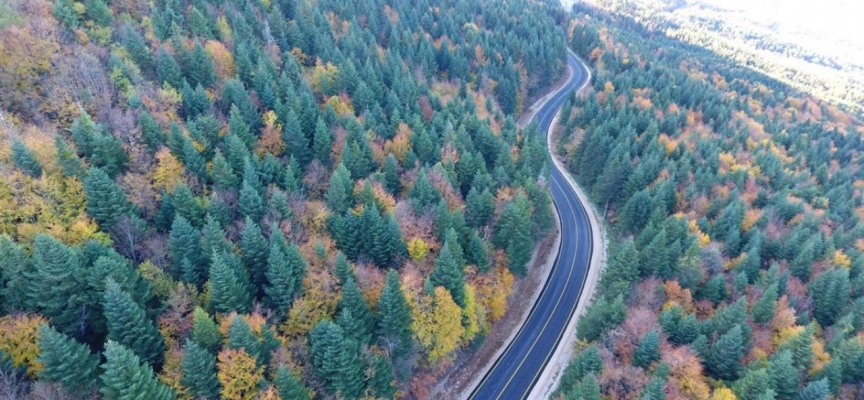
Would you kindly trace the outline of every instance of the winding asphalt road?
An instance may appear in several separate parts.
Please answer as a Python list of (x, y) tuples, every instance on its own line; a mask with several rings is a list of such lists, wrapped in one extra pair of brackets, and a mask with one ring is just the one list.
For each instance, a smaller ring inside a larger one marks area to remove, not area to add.
[[(542, 292), (525, 322), (515, 337), (472, 393), (469, 399), (486, 400), (505, 400), (526, 399), (560, 342), (579, 301), (589, 267), (593, 246), (591, 228), (586, 210), (576, 194), (564, 178), (565, 171), (560, 171), (550, 161), (550, 187), (553, 201), (561, 222), (561, 246)], [(568, 52), (567, 59), (571, 73), (568, 79), (535, 114), (534, 119), (543, 134), (547, 134), (554, 116), (573, 90), (584, 86), (589, 75), (585, 67), (572, 53)]]

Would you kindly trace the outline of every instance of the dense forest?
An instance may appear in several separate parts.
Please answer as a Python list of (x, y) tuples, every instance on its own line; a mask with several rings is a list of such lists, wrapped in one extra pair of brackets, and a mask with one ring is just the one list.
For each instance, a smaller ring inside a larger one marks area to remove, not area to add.
[(653, 32), (629, 19), (578, 6), (568, 29), (571, 47), (591, 65), (595, 75), (584, 96), (574, 96), (561, 112), (557, 151), (608, 220), (612, 246), (593, 303), (578, 323), (575, 354), (554, 397), (561, 399), (859, 399), (864, 393), (864, 209), (862, 204), (864, 129), (861, 119), (706, 51)]
[[(864, 112), (864, 61), (858, 57), (864, 50), (864, 45), (854, 33), (842, 34), (847, 27), (849, 32), (856, 32), (858, 21), (844, 17), (851, 9), (849, 4), (841, 2), (822, 2), (817, 6), (803, 2), (790, 5), (781, 0), (765, 0), (758, 2), (759, 7), (741, 6), (748, 2), (727, 4), (720, 0), (679, 1), (675, 0), (591, 0), (597, 5), (616, 14), (639, 20), (648, 29), (712, 51), (818, 97), (858, 112)], [(808, 16), (806, 20), (789, 16), (799, 14)], [(751, 13), (756, 8), (762, 13)]]
[[(4, 398), (63, 399), (198, 399), (421, 398), (458, 353), (479, 343), (505, 311), (514, 279), (525, 274), (535, 245), (555, 228), (544, 177), (549, 169), (545, 144), (534, 128), (517, 129), (515, 121), (528, 103), (563, 74), (566, 43), (559, 5), (535, 1), (267, 0), (9, 0), (0, 2), (0, 391)], [(820, 255), (828, 244), (811, 239), (813, 256)]]

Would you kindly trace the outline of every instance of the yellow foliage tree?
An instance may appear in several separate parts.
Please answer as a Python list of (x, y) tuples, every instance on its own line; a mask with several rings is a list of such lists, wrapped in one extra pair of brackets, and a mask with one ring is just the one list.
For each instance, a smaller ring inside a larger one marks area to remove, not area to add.
[(737, 398), (733, 392), (729, 388), (725, 387), (720, 387), (713, 392), (712, 400), (737, 400)]
[(257, 398), (258, 392), (258, 385), (264, 378), (264, 368), (257, 366), (255, 358), (247, 354), (244, 349), (233, 349), (225, 348), (219, 353), (217, 366), (218, 370), (218, 378), (222, 386), (222, 398), (229, 400), (253, 400)]
[(408, 153), (411, 148), (411, 137), (412, 133), (411, 130), (406, 123), (402, 122), (398, 127), (395, 136), (389, 141), (385, 143), (384, 150), (389, 153), (393, 154), (395, 158), (404, 164), (406, 160)]
[(213, 60), (214, 66), (214, 70), (221, 80), (225, 80), (233, 78), (236, 74), (236, 66), (232, 54), (221, 42), (213, 40), (208, 40), (205, 44), (205, 48)]
[[(485, 309), (489, 320), (483, 321), (484, 329), (488, 328), (490, 323), (495, 321), (503, 316), (507, 309), (507, 298), (512, 292), (512, 287), (514, 280), (512, 273), (506, 268), (506, 262), (496, 263), (495, 268), (489, 274), (475, 276), (472, 282), (475, 285), (478, 304)], [(503, 251), (499, 250), (495, 252), (503, 255)], [(506, 255), (502, 258), (506, 260)], [(496, 258), (501, 258), (496, 255)]]
[(435, 296), (433, 320), (438, 332), (434, 345), (429, 353), (429, 358), (433, 363), (439, 359), (448, 355), (458, 347), (464, 334), (464, 329), (461, 322), (462, 318), (462, 310), (453, 300), (449, 292), (444, 287), (435, 287)]
[(166, 147), (162, 147), (156, 154), (157, 164), (156, 168), (152, 170), (152, 177), (154, 189), (164, 189), (169, 192), (173, 192), (174, 187), (178, 184), (184, 181), (184, 169), (182, 164)]
[(338, 96), (332, 96), (327, 100), (327, 104), (332, 107), (332, 108), (337, 115), (353, 115), (354, 111), (353, 105), (351, 99), (346, 95), (343, 94)]
[(179, 345), (173, 345), (165, 351), (164, 362), (162, 370), (157, 376), (160, 381), (174, 389), (177, 394), (178, 400), (191, 400), (192, 397), (188, 389), (180, 383), (183, 375), (181, 368), (182, 360), (184, 353), (182, 349)]
[(335, 83), (335, 79), (338, 73), (338, 67), (328, 61), (326, 64), (319, 64), (314, 67), (311, 74), (311, 86), (315, 91), (320, 93), (325, 85), (330, 88)]
[(474, 286), (470, 284), (466, 284), (465, 287), (465, 297), (464, 295), (465, 306), (463, 310), (463, 322), (464, 330), (462, 340), (467, 343), (474, 339), (481, 329), (481, 321), (485, 320), (485, 311), (482, 307), (478, 307)]
[(16, 169), (7, 174), (0, 176), (0, 233), (6, 233), (21, 242), (30, 243), (37, 233), (46, 233), (70, 245), (76, 245), (91, 239), (110, 244), (110, 239), (106, 234), (99, 232), (95, 224), (84, 214), (85, 198), (82, 182), (75, 178), (65, 178), (58, 174), (52, 174), (35, 180)]
[(432, 295), (421, 295), (419, 299), (414, 302), (412, 309), (414, 320), (412, 328), (419, 343), (423, 346), (427, 353), (427, 358), (430, 364), (435, 365), (454, 351), (460, 344), (464, 333), (464, 329), (461, 322), (462, 318), (462, 310), (452, 299), (449, 292), (442, 287), (436, 287)]
[(41, 368), (41, 364), (36, 360), (40, 353), (40, 348), (38, 344), (38, 329), (41, 324), (47, 322), (44, 318), (38, 315), (30, 314), (13, 315), (7, 315), (0, 319), (0, 348), (11, 360), (15, 367), (26, 366), (28, 375), (35, 377), (37, 373)]
[(841, 250), (836, 250), (834, 254), (834, 263), (836, 266), (848, 269), (851, 265), (851, 259)]
[(411, 308), (413, 321), (412, 324), (412, 330), (417, 341), (424, 349), (430, 348), (434, 340), (434, 332), (432, 314), (432, 304), (433, 300), (431, 296), (421, 294), (417, 296), (407, 296)]
[(425, 259), (427, 255), (429, 250), (428, 246), (425, 241), (419, 238), (412, 238), (408, 243), (408, 253), (411, 260), (417, 262), (421, 261)]
[(689, 223), (689, 228), (692, 233), (696, 236), (698, 245), (701, 247), (705, 247), (709, 244), (711, 240), (708, 234), (701, 231), (695, 220), (691, 220)]
[(280, 327), (283, 333), (287, 335), (306, 335), (321, 320), (325, 318), (333, 318), (338, 300), (338, 294), (333, 277), (325, 270), (314, 270), (310, 268), (303, 282), (303, 296), (295, 300), (289, 311), (287, 320)]

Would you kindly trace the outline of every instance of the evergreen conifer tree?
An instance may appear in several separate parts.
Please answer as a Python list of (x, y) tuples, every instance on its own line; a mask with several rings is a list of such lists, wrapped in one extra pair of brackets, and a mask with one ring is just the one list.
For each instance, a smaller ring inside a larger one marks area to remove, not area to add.
[(221, 387), (216, 374), (216, 356), (190, 339), (184, 345), (185, 353), (182, 360), (181, 367), (183, 374), (180, 384), (190, 389), (191, 393), (197, 399), (202, 399), (215, 400), (220, 398)]
[(491, 193), (488, 189), (484, 189), (481, 193), (476, 188), (472, 187), (469, 191), (466, 200), (466, 222), (469, 227), (478, 228), (486, 225), (492, 217), (494, 210), (493, 197)]
[(87, 200), (87, 213), (97, 221), (105, 229), (109, 229), (117, 218), (126, 213), (130, 212), (131, 208), (128, 202), (125, 194), (102, 169), (91, 167), (88, 171), (87, 175), (84, 179), (84, 188)]
[(337, 251), (336, 255), (335, 260), (334, 272), (340, 283), (344, 286), (349, 279), (354, 279), (354, 274), (353, 269), (347, 257), (341, 251)]
[(172, 400), (176, 398), (176, 394), (167, 386), (163, 384), (154, 376), (152, 368), (147, 363), (142, 363), (137, 355), (131, 350), (116, 342), (109, 340), (105, 347), (104, 356), (106, 360), (101, 367), (104, 372), (100, 376), (101, 384), (100, 391), (106, 399), (117, 400), (134, 400), (138, 399), (159, 400)]
[(720, 336), (711, 348), (706, 357), (705, 362), (707, 371), (710, 375), (720, 379), (731, 380), (737, 379), (740, 369), (740, 365), (739, 360), (743, 352), (743, 343), (742, 330), (740, 325), (736, 325), (731, 330)]
[(302, 288), (302, 280), (306, 266), (306, 262), (295, 244), (287, 245), (281, 232), (274, 225), (271, 241), (266, 273), (266, 283), (264, 287), (265, 301), (278, 315), (286, 315), (295, 297)]
[(385, 356), (377, 354), (372, 357), (371, 370), (371, 375), (369, 379), (368, 386), (375, 394), (376, 398), (392, 399), (396, 392), (396, 388), (394, 384), (395, 379), (392, 366)]
[(202, 308), (196, 307), (193, 313), (193, 322), (191, 335), (191, 339), (200, 347), (206, 349), (212, 353), (218, 350), (222, 343), (222, 335), (217, 324), (213, 320)]
[(85, 174), (85, 168), (83, 163), (77, 155), (69, 146), (61, 136), (55, 136), (54, 141), (55, 147), (57, 150), (56, 158), (61, 170), (62, 174), (67, 177), (73, 177), (82, 178)]
[(347, 331), (358, 340), (361, 344), (370, 342), (375, 326), (375, 320), (365, 299), (356, 284), (353, 277), (349, 277), (343, 285), (339, 306), (340, 310), (346, 310), (350, 311), (352, 318), (356, 321), (355, 330), (351, 331)]
[(531, 257), (533, 246), (530, 235), (531, 224), (530, 219), (530, 204), (523, 194), (518, 194), (514, 201), (504, 206), (495, 227), (493, 238), (495, 245), (505, 250), (510, 262), (509, 268), (514, 273), (521, 276), (527, 273), (527, 264)]
[(42, 173), (42, 168), (41, 164), (35, 156), (24, 144), (18, 137), (12, 139), (12, 159), (15, 165), (29, 175), (35, 178), (41, 177)]
[(415, 209), (418, 214), (422, 213), (427, 206), (433, 205), (437, 205), (441, 198), (440, 195), (430, 183), (427, 172), (424, 170), (420, 172), (409, 191), (409, 196)]
[(281, 364), (277, 369), (275, 374), (274, 383), (281, 399), (304, 400), (310, 400), (310, 396), (308, 390), (304, 387), (300, 381), (288, 368)]
[(383, 168), (384, 180), (385, 188), (394, 195), (399, 193), (402, 188), (398, 161), (392, 154), (388, 154), (385, 160)]
[(184, 183), (179, 183), (174, 189), (171, 199), (171, 203), (175, 210), (177, 215), (182, 216), (187, 219), (190, 224), (195, 227), (200, 227), (204, 224), (205, 210), (197, 198), (196, 198), (189, 187)]
[(99, 357), (90, 352), (88, 347), (44, 324), (39, 327), (39, 340), (40, 353), (37, 359), (42, 366), (38, 373), (40, 380), (48, 382), (54, 382), (60, 384), (71, 393), (84, 393), (97, 385)]
[(247, 312), (250, 303), (250, 298), (248, 290), (248, 278), (245, 277), (245, 271), (237, 271), (233, 262), (226, 260), (227, 254), (221, 254), (213, 253), (209, 273), (210, 282), (211, 302), (213, 309), (218, 312), (227, 313), (234, 311), (241, 313)]
[(259, 193), (259, 191), (248, 182), (244, 180), (240, 193), (239, 204), (239, 212), (245, 217), (251, 218), (254, 221), (260, 221), (264, 214), (265, 210), (265, 206), (264, 201)]
[(634, 352), (632, 362), (634, 366), (640, 367), (646, 369), (655, 361), (659, 359), (659, 350), (660, 338), (658, 333), (656, 330), (652, 330), (645, 335), (640, 341), (638, 346)]
[(340, 386), (340, 381), (339, 360), (341, 356), (342, 345), (345, 340), (343, 330), (338, 325), (326, 320), (321, 320), (310, 333), (310, 356), (314, 373), (324, 382), (327, 389), (331, 392), (337, 390)]
[(351, 203), (353, 188), (354, 184), (348, 171), (344, 164), (340, 163), (336, 168), (331, 176), (329, 185), (325, 195), (327, 202), (329, 208), (337, 213), (344, 213), (351, 207)]
[(628, 240), (617, 252), (601, 276), (600, 285), (604, 294), (607, 298), (613, 298), (619, 295), (628, 295), (630, 286), (639, 279), (639, 254), (632, 240)]
[(332, 140), (331, 134), (323, 120), (319, 118), (316, 123), (313, 140), (314, 156), (325, 166), (329, 166), (331, 162)]
[(776, 393), (773, 389), (773, 383), (767, 368), (759, 368), (747, 371), (743, 377), (734, 383), (732, 387), (734, 393), (738, 399), (745, 400), (767, 400), (777, 398)]
[(771, 367), (770, 370), (774, 388), (779, 398), (793, 400), (798, 392), (798, 387), (799, 381), (798, 372), (793, 363), (792, 353), (788, 350), (778, 352), (773, 356), (770, 362)]
[(242, 349), (250, 356), (255, 359), (260, 366), (263, 360), (262, 353), (263, 347), (261, 341), (253, 334), (250, 326), (242, 316), (236, 315), (231, 321), (228, 331), (228, 348), (237, 350)]
[(778, 296), (778, 285), (775, 283), (766, 288), (761, 298), (752, 306), (751, 311), (754, 322), (762, 324), (769, 323), (774, 316), (775, 306)]
[[(201, 250), (203, 254), (208, 255), (215, 253), (231, 253), (234, 249), (234, 245), (225, 237), (225, 233), (220, 223), (212, 214), (208, 214), (206, 218), (201, 237)], [(209, 257), (204, 260), (209, 262)]]
[(302, 129), (301, 124), (294, 110), (290, 110), (287, 114), (283, 123), (282, 137), (288, 153), (296, 159), (299, 165), (308, 165), (313, 156), (312, 152), (310, 148), (308, 139)]
[(411, 324), (413, 320), (409, 306), (402, 290), (398, 275), (394, 270), (390, 270), (387, 274), (385, 285), (378, 301), (378, 334), (392, 358), (401, 358), (407, 355), (412, 345), (412, 337)]
[(797, 400), (827, 400), (830, 390), (827, 378), (823, 378), (812, 382), (811, 382), (802, 389), (795, 398)]
[(241, 236), (240, 248), (243, 254), (242, 258), (244, 263), (251, 273), (253, 286), (259, 291), (259, 295), (263, 293), (263, 287), (266, 281), (265, 273), (267, 269), (269, 252), (267, 242), (262, 233), (258, 224), (250, 218), (248, 216), (245, 220), (244, 227)]
[(131, 296), (120, 287), (112, 278), (108, 278), (104, 298), (104, 312), (108, 327), (108, 338), (128, 348), (143, 360), (152, 365), (157, 365), (161, 364), (164, 348), (164, 344), (162, 336), (153, 321), (147, 319), (144, 309), (133, 300)]
[(189, 81), (190, 85), (194, 87), (200, 84), (205, 87), (209, 87), (216, 83), (217, 79), (212, 59), (202, 45), (198, 42), (196, 42), (189, 58), (187, 65), (185, 65), (186, 71), (186, 77)]
[(231, 165), (219, 149), (216, 149), (215, 154), (213, 158), (211, 172), (211, 178), (215, 185), (223, 189), (236, 189), (239, 185), (239, 180)]
[(464, 286), (465, 276), (464, 269), (458, 262), (451, 252), (449, 243), (446, 243), (435, 260), (435, 266), (429, 278), (433, 286), (442, 286), (449, 291), (455, 303), (464, 308)]
[(163, 48), (157, 54), (155, 66), (156, 68), (156, 73), (161, 85), (161, 81), (178, 90), (182, 88), (183, 82), (180, 67), (174, 57)]
[(56, 239), (45, 234), (37, 234), (34, 241), (33, 260), (33, 270), (25, 272), (27, 288), (27, 305), (41, 315), (50, 319), (52, 324), (58, 331), (75, 336), (82, 335), (81, 313), (82, 307), (86, 307), (87, 295), (84, 282), (80, 281), (86, 275), (82, 263), (78, 256), (73, 250)]
[[(172, 224), (168, 242), (168, 249), (172, 259), (174, 267), (171, 274), (176, 278), (182, 276), (184, 281), (196, 284), (203, 282), (206, 271), (199, 267), (199, 261), (198, 257), (201, 252), (200, 243), (201, 239), (199, 231), (192, 226), (187, 219), (181, 215), (177, 215)], [(189, 265), (185, 269), (186, 274), (183, 274), (184, 269), (183, 264), (185, 260)]]
[(849, 271), (842, 268), (836, 268), (823, 271), (810, 283), (808, 288), (813, 301), (813, 316), (818, 321), (821, 326), (826, 327), (832, 325), (840, 316), (850, 297), (850, 288)]
[(59, 0), (54, 4), (53, 11), (55, 18), (68, 28), (72, 28), (77, 27), (80, 23), (78, 14), (74, 7), (74, 4), (72, 0)]

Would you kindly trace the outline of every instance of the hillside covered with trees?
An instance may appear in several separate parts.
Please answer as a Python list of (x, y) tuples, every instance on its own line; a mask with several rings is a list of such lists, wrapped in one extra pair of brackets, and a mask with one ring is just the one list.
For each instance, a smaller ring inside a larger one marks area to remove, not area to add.
[[(563, 73), (566, 44), (557, 4), (529, 1), (153, 0), (11, 0), (0, 3), (0, 389), (11, 398), (60, 399), (196, 399), (421, 398), (458, 352), (480, 342), (506, 310), (513, 280), (525, 274), (534, 248), (554, 227), (544, 176), (548, 171), (545, 143), (533, 129), (521, 131), (514, 122), (528, 103)], [(813, 242), (813, 255), (822, 255), (824, 242)]]
[(652, 32), (629, 19), (578, 6), (568, 29), (571, 47), (592, 66), (595, 75), (586, 95), (573, 97), (562, 111), (558, 152), (610, 223), (611, 250), (592, 305), (578, 323), (575, 354), (554, 397), (561, 399), (857, 399), (864, 394), (864, 206), (861, 195), (864, 184), (864, 123), (858, 118), (709, 52)]

